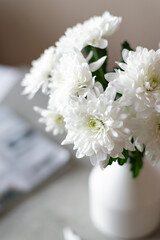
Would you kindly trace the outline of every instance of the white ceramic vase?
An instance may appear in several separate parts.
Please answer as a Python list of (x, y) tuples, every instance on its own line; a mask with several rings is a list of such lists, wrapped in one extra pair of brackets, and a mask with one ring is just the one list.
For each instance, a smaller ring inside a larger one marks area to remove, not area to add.
[(159, 226), (160, 218), (160, 174), (154, 166), (153, 168), (148, 161), (144, 159), (144, 165), (139, 176), (135, 179), (132, 178), (132, 175), (129, 169), (130, 167), (128, 163), (120, 167), (116, 162), (106, 168), (105, 170), (101, 170), (98, 166), (93, 169), (90, 175), (89, 180), (90, 209), (91, 218), (96, 228), (106, 235), (119, 239), (137, 239), (149, 235)]

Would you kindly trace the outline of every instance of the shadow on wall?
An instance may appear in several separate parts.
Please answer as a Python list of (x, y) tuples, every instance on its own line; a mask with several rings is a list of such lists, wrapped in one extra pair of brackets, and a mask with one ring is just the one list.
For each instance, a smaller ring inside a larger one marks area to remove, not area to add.
[(63, 1), (65, 0), (16, 0), (0, 0), (0, 27), (1, 31), (0, 42), (0, 63), (13, 65), (22, 64), (29, 64), (31, 60), (37, 58), (43, 50), (51, 45), (62, 35), (66, 28), (83, 21), (94, 15), (101, 15), (104, 11), (109, 10), (114, 15), (121, 16), (123, 17), (123, 21), (119, 31), (111, 37), (109, 42), (110, 66), (112, 65), (115, 60), (119, 59), (119, 53), (120, 45), (124, 40), (128, 40), (131, 44), (133, 48), (139, 45), (150, 48), (157, 48), (160, 37), (160, 30), (158, 30), (157, 25), (160, 21), (160, 16), (159, 12), (160, 6), (160, 0), (155, 0), (149, 1), (143, 0), (139, 1), (139, 0), (130, 1), (126, 0), (101, 0), (97, 1), (89, 0), (83, 0), (79, 1), (71, 0)]

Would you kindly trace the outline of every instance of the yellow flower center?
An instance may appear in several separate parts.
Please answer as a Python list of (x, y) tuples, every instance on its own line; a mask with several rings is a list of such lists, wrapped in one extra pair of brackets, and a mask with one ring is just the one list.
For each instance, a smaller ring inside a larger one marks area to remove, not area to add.
[(97, 118), (91, 116), (89, 119), (88, 124), (89, 128), (93, 131), (96, 132), (100, 130), (104, 125), (103, 121)]
[(63, 124), (64, 123), (64, 119), (62, 115), (58, 114), (55, 116), (54, 115), (54, 120), (56, 124)]
[(155, 90), (158, 85), (159, 85), (159, 81), (157, 77), (153, 76), (149, 76), (151, 77), (148, 77), (147, 81), (145, 83), (145, 88), (148, 90), (146, 91), (151, 91)]

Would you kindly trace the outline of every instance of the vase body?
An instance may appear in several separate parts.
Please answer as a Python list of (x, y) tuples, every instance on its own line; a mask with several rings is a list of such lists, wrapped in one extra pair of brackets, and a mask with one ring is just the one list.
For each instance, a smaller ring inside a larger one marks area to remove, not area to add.
[(121, 238), (126, 239), (137, 239), (149, 235), (159, 226), (160, 218), (160, 175), (156, 168), (152, 167), (148, 161), (144, 159), (144, 165), (139, 175), (136, 179), (133, 179), (129, 164), (126, 164), (120, 167), (116, 162), (106, 168), (105, 170), (101, 170), (98, 166), (93, 169), (90, 175), (89, 180), (90, 210), (91, 218), (95, 226), (103, 233), (117, 239)]

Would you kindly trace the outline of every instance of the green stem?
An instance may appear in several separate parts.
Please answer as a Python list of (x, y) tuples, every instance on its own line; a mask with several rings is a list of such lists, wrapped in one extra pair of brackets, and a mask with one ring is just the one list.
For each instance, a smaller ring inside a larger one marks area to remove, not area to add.
[[(108, 84), (105, 78), (104, 77), (104, 76), (106, 72), (106, 69), (104, 72), (104, 67), (101, 66), (95, 73), (98, 73), (96, 74), (95, 74), (97, 78), (96, 80), (100, 82), (103, 86), (104, 90), (105, 90)], [(92, 49), (94, 58), (95, 61), (99, 60), (100, 56), (99, 58), (98, 52), (96, 48), (94, 48)]]
[[(88, 46), (84, 48), (83, 51), (86, 57), (92, 50), (93, 54), (93, 55), (90, 61), (88, 62), (90, 63), (94, 62), (107, 55), (107, 50), (105, 49), (101, 49), (90, 46)], [(108, 84), (109, 83), (105, 80), (104, 76), (106, 72), (107, 63), (107, 59), (106, 59), (103, 65), (96, 71), (92, 73), (93, 74), (91, 75), (96, 77), (96, 81), (100, 82), (102, 85), (104, 89), (105, 90)]]

